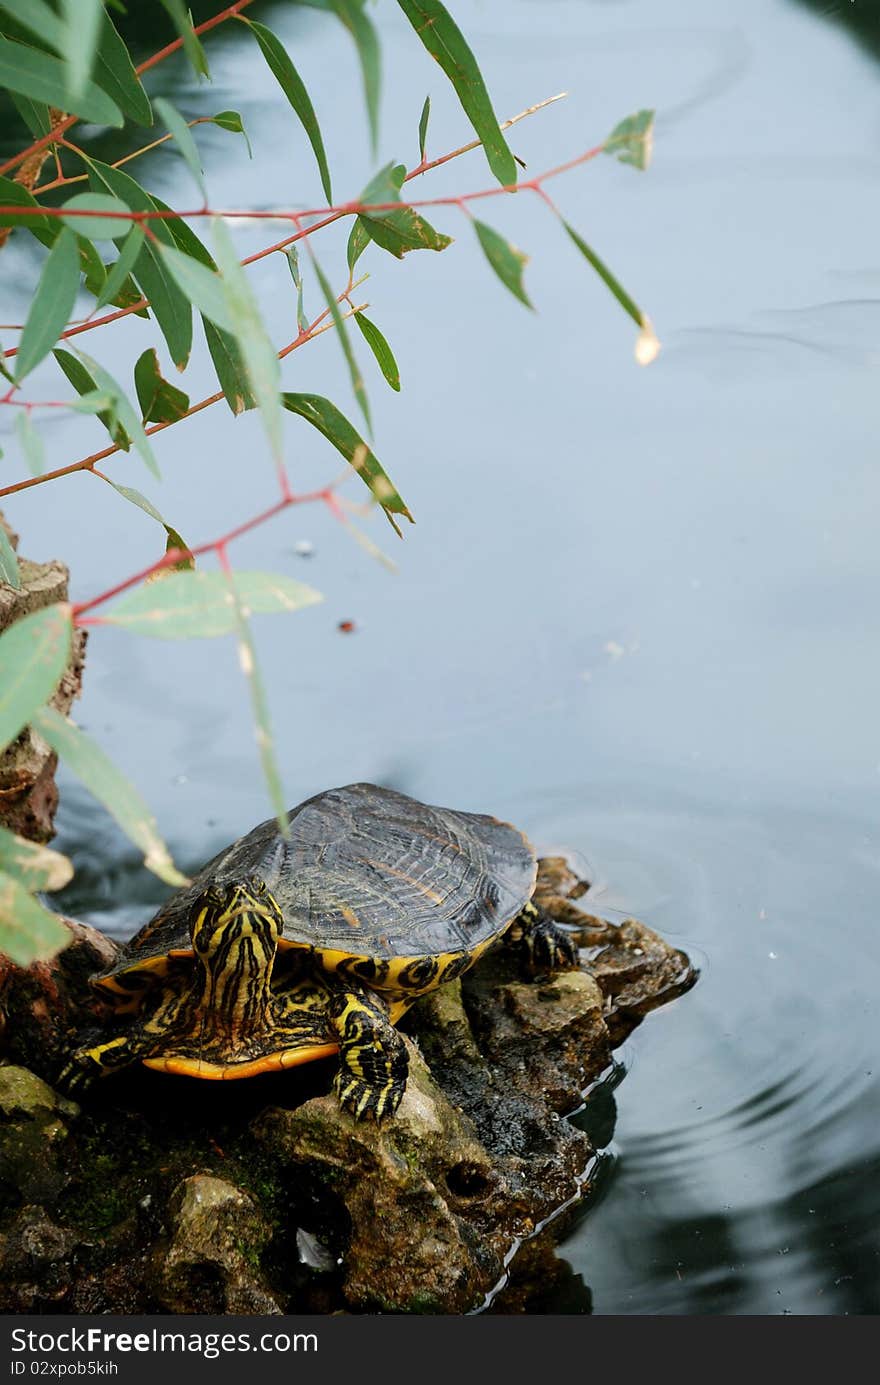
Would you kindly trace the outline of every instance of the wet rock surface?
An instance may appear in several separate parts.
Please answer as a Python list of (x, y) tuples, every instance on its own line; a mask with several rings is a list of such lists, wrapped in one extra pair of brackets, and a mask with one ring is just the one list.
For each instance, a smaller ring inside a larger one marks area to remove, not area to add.
[(0, 1052), (0, 1311), (246, 1313), (361, 1311), (463, 1313), (493, 1304), (493, 1311), (541, 1311), (548, 1284), (564, 1281), (566, 1268), (553, 1254), (553, 1239), (587, 1203), (599, 1163), (596, 1150), (613, 1050), (649, 1010), (687, 989), (695, 978), (686, 958), (634, 919), (615, 925), (582, 911), (583, 886), (569, 876), (566, 920), (581, 947), (581, 970), (525, 982), (513, 953), (499, 947), (457, 982), (419, 999), (400, 1027), (411, 1054), (409, 1086), (395, 1118), (381, 1126), (353, 1121), (330, 1094), (334, 1060), (229, 1084), (195, 1081), (137, 1067), (108, 1080), (75, 1105), (51, 1087), (72, 1035), (103, 1019), (87, 976), (110, 962), (114, 944), (84, 925), (72, 925), (72, 944), (51, 962), (22, 971), (0, 961), (0, 1005), (6, 1020)]

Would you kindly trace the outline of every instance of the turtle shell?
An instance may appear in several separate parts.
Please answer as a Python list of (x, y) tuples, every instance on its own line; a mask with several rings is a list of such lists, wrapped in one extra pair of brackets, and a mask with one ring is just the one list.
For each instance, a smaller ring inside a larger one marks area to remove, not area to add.
[(200, 870), (190, 885), (177, 892), (128, 944), (115, 967), (97, 982), (139, 969), (161, 970), (163, 957), (191, 953), (189, 918), (194, 899), (211, 884), (223, 885), (252, 874), (263, 879), (285, 915), (280, 947), (312, 947), (328, 953), (385, 961), (481, 950), (511, 922), (531, 897), (537, 872), (534, 848), (519, 830), (492, 817), (426, 805), (395, 791), (364, 783), (324, 791), (289, 811), (290, 836), (282, 836), (273, 817), (219, 853)]

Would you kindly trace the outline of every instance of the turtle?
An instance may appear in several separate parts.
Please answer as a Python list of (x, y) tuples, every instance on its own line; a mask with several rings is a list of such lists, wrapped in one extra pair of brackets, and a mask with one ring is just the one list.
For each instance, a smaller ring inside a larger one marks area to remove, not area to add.
[(503, 939), (518, 948), (525, 970), (532, 978), (579, 966), (574, 938), (533, 902), (538, 864), (535, 850), (522, 831), (496, 817), (426, 805), (390, 788), (358, 783), (318, 793), (288, 812), (286, 835), (271, 817), (212, 858), (125, 946), (112, 967), (90, 980), (111, 1006), (116, 1027), (109, 1038), (104, 1031), (73, 1051), (61, 1074), (61, 1084), (74, 1092), (137, 1061), (153, 1069), (211, 1080), (244, 1078), (339, 1054), (335, 1088), (339, 1101), (356, 1119), (392, 1117), (404, 1094), (408, 1068), (407, 1047), (394, 1026), (419, 996), (462, 975), (485, 951)]

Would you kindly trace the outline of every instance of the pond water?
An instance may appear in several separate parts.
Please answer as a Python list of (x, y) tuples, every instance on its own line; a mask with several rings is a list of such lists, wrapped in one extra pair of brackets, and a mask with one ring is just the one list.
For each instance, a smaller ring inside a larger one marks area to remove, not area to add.
[[(516, 128), (512, 146), (535, 172), (583, 151), (639, 106), (657, 107), (656, 160), (644, 176), (605, 158), (556, 182), (553, 197), (653, 317), (664, 351), (648, 371), (634, 365), (632, 327), (536, 199), (496, 199), (480, 213), (530, 253), (531, 316), (492, 277), (462, 216), (439, 210), (432, 220), (458, 238), (445, 255), (366, 256), (363, 297), (400, 359), (404, 390), (394, 397), (368, 363), (377, 450), (419, 521), (400, 544), (378, 519), (367, 526), (400, 566), (395, 576), (371, 560), (323, 509), (297, 508), (234, 546), (235, 564), (299, 575), (326, 594), (323, 606), (255, 624), (289, 802), (331, 785), (370, 778), (426, 799), (515, 819), (541, 847), (566, 847), (590, 863), (596, 911), (639, 916), (692, 956), (703, 974), (691, 994), (648, 1019), (618, 1054), (625, 1071), (602, 1191), (560, 1249), (573, 1274), (548, 1311), (612, 1313), (863, 1313), (880, 1311), (880, 1089), (877, 910), (880, 883), (877, 382), (880, 359), (880, 91), (875, 52), (822, 7), (781, 0), (743, 0), (733, 9), (671, 1), (468, 0), (454, 9), (478, 53), (502, 117), (564, 89), (569, 98)], [(80, 720), (143, 790), (180, 862), (192, 867), (269, 813), (234, 648), (225, 641), (170, 645), (107, 629), (93, 632)], [(163, 64), (151, 80), (192, 116), (240, 107), (256, 153), (251, 163), (239, 136), (200, 126), (213, 206), (317, 205), (320, 194), (309, 151), (242, 26), (227, 25), (209, 40), (215, 87), (198, 86), (181, 63)], [(163, 435), (161, 488), (130, 458), (114, 459), (112, 476), (143, 488), (191, 543), (214, 537), (275, 498), (259, 422), (218, 406)], [(97, 480), (81, 476), (23, 494), (6, 508), (29, 556), (67, 560), (76, 599), (85, 599), (158, 556), (156, 527)], [(121, 937), (131, 934), (164, 895), (102, 813), (65, 777), (59, 841), (79, 867), (65, 906)], [(356, 193), (374, 165), (361, 130), (358, 72), (348, 37), (324, 15), (273, 4), (255, 12), (292, 42), (319, 109), (339, 195)], [(427, 90), (435, 100), (428, 151), (437, 155), (469, 138), (463, 118), (392, 4), (376, 8), (387, 66), (379, 160), (416, 158), (418, 113)], [(355, 416), (339, 347), (329, 334), (287, 362), (286, 387), (326, 393)], [(316, 434), (289, 418), (284, 446), (297, 489), (334, 477), (337, 465)], [(252, 275), (279, 343), (294, 336), (294, 301), (284, 261), (275, 256)], [(154, 337), (131, 319), (83, 344), (121, 372)], [(61, 465), (101, 445), (91, 421), (52, 419), (45, 433), (51, 464)], [(194, 205), (184, 166), (163, 150), (140, 173), (166, 201)], [(491, 184), (479, 152), (441, 170), (422, 190), (429, 197)], [(320, 255), (332, 282), (344, 286), (344, 240), (326, 238)], [(185, 378), (193, 399), (215, 388), (202, 351)], [(278, 237), (236, 227), (242, 254)], [(9, 274), (3, 320), (27, 309)], [(14, 239), (3, 255), (12, 271), (31, 252)]]

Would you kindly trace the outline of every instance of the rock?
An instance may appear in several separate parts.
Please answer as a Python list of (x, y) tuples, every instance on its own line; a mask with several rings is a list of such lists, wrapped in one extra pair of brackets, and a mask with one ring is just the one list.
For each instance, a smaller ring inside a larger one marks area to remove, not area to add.
[(281, 1314), (282, 1308), (267, 1290), (260, 1267), (260, 1254), (271, 1233), (268, 1225), (251, 1198), (231, 1183), (203, 1173), (186, 1178), (176, 1189), (170, 1203), (170, 1228), (168, 1245), (159, 1244), (153, 1262), (154, 1295), (165, 1311), (180, 1313)]
[(495, 1311), (546, 1311), (548, 1292), (575, 1312), (587, 1311), (590, 1293), (552, 1252), (600, 1166), (584, 1124), (601, 1145), (612, 1135), (614, 1103), (596, 1104), (597, 1122), (565, 1117), (603, 1092), (613, 1049), (650, 1008), (686, 988), (695, 978), (682, 955), (635, 919), (618, 926), (579, 911), (559, 862), (542, 883), (569, 901), (583, 968), (528, 982), (512, 949), (496, 948), (461, 979), (419, 999), (400, 1025), (411, 1058), (407, 1091), (394, 1119), (381, 1125), (354, 1122), (331, 1093), (334, 1059), (236, 1083), (196, 1082), (136, 1067), (88, 1092), (79, 1109), (47, 1086), (75, 1035), (101, 1019), (101, 1003), (87, 977), (111, 964), (116, 949), (92, 929), (71, 923), (71, 945), (50, 963), (4, 971), (0, 995), (9, 1022), (2, 1038), (8, 1067), (0, 1067), (0, 1277), (12, 1311), (140, 1313), (468, 1312), (495, 1301)]
[(75, 1234), (51, 1221), (42, 1206), (29, 1205), (20, 1209), (13, 1219), (6, 1234), (0, 1238), (0, 1311), (11, 1313), (50, 1311), (68, 1294), (73, 1278), (72, 1252), (78, 1241)]
[(24, 1202), (57, 1198), (68, 1180), (63, 1155), (69, 1133), (68, 1121), (78, 1113), (77, 1105), (60, 1096), (29, 1070), (16, 1066), (0, 1066), (0, 1207), (15, 1208)]

